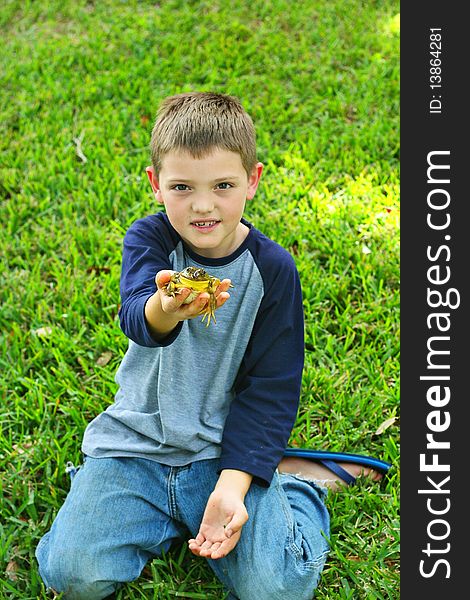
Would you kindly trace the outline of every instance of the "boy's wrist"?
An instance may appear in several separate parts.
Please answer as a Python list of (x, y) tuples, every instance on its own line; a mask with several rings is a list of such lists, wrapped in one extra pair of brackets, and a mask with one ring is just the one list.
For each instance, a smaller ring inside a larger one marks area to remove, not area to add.
[(181, 319), (163, 311), (160, 297), (161, 291), (157, 290), (147, 301), (145, 307), (145, 317), (151, 333), (154, 338), (161, 339), (167, 336), (178, 324)]
[(234, 469), (223, 469), (221, 472), (214, 490), (230, 490), (239, 493), (243, 499), (249, 489), (253, 479), (252, 475), (246, 472)]

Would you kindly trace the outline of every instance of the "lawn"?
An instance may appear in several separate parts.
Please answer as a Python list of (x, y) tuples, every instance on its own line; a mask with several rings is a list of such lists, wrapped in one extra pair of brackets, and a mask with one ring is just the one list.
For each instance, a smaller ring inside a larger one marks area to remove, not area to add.
[[(1, 492), (0, 599), (30, 600), (47, 597), (36, 568), (34, 549), (40, 537), (47, 531), (68, 490), (67, 461), (80, 462), (81, 437), (88, 422), (114, 400), (114, 374), (128, 344), (118, 322), (121, 244), (125, 231), (136, 218), (158, 211), (145, 175), (151, 126), (160, 100), (170, 94), (193, 90), (212, 90), (237, 95), (256, 123), (259, 156), (266, 168), (256, 198), (247, 204), (246, 218), (293, 254), (302, 280), (306, 327), (306, 356), (300, 408), (290, 444), (297, 446), (369, 454), (393, 463), (388, 479), (376, 485), (365, 481), (328, 498), (332, 519), (331, 553), (315, 599), (380, 599), (399, 598), (399, 2), (395, 0), (300, 0), (170, 1), (5, 0), (0, 9), (0, 134), (1, 304), (1, 393), (0, 476)], [(183, 544), (147, 566), (142, 577), (119, 592), (119, 600), (226, 597), (203, 560), (194, 558)]]

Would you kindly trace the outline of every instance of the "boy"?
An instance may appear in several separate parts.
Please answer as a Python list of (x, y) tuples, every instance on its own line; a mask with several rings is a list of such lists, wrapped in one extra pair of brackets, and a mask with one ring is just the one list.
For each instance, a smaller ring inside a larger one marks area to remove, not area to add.
[[(233, 599), (247, 600), (308, 600), (312, 597), (328, 553), (329, 516), (324, 501), (326, 490), (313, 480), (330, 480), (329, 487), (337, 477), (317, 463), (283, 457), (298, 409), (304, 350), (302, 296), (298, 274), (292, 256), (242, 218), (246, 200), (253, 199), (264, 167), (257, 160), (253, 123), (236, 98), (213, 93), (190, 93), (171, 97), (162, 102), (152, 134), (152, 166), (146, 169), (156, 199), (166, 211), (136, 221), (125, 235), (121, 279), (120, 325), (129, 339), (129, 347), (115, 377), (119, 387), (114, 404), (88, 424), (83, 441), (84, 464), (73, 477), (71, 489), (51, 529), (38, 544), (37, 555), (41, 574), (47, 586), (64, 593), (64, 598), (93, 600), (108, 597), (122, 583), (136, 579), (149, 559), (167, 550), (176, 539), (188, 539), (191, 552), (206, 559)], [(216, 292), (217, 324), (206, 328), (199, 317), (210, 297), (204, 292), (186, 305), (187, 289), (172, 297), (164, 292), (172, 273), (191, 265), (202, 268), (222, 280)], [(356, 465), (345, 465), (355, 476), (364, 470)]]

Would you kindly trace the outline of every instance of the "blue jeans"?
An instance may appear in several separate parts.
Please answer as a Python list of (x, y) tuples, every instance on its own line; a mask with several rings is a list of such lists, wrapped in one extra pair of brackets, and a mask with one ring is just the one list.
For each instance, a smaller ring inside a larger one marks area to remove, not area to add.
[[(169, 467), (150, 460), (135, 458), (107, 458), (95, 459), (87, 457), (72, 479), (71, 489), (50, 530), (39, 542), (36, 552), (40, 573), (47, 587), (63, 593), (67, 600), (98, 600), (112, 594), (121, 584), (138, 578), (147, 561), (169, 549), (173, 541), (195, 537), (198, 532), (208, 498), (217, 481), (218, 460), (199, 461), (183, 467)], [(243, 600), (311, 600), (328, 554), (329, 516), (323, 500), (327, 492), (316, 485), (291, 475), (276, 473), (268, 489), (253, 483), (244, 501), (249, 515), (237, 547), (223, 559), (207, 561), (232, 598)]]

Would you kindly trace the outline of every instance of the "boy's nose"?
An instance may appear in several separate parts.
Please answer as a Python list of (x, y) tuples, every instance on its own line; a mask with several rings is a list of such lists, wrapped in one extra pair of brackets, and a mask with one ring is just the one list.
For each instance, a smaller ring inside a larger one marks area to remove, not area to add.
[(194, 212), (203, 214), (210, 213), (214, 208), (214, 204), (212, 199), (207, 195), (203, 195), (198, 197), (193, 197), (192, 204), (192, 208)]

